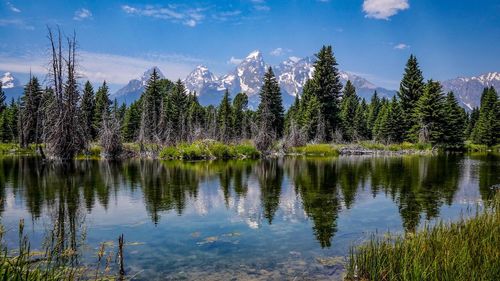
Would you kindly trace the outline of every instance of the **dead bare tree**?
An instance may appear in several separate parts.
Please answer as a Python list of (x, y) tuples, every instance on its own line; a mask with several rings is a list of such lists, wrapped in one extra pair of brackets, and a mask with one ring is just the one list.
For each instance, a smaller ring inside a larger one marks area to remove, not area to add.
[(76, 47), (77, 45), (75, 32), (71, 37), (67, 37), (67, 55), (63, 56), (62, 36), (59, 27), (54, 35), (52, 28), (48, 28), (48, 38), (50, 42), (50, 49), (51, 57), (50, 61), (49, 78), (54, 97), (50, 104), (48, 105), (47, 118), (44, 135), (48, 155), (49, 159), (64, 160), (72, 159), (78, 152), (85, 148), (87, 143), (81, 126), (78, 102), (80, 97), (77, 85), (76, 56)]
[(121, 138), (121, 125), (119, 121), (116, 117), (114, 111), (110, 114), (106, 112), (103, 118), (102, 126), (100, 134), (100, 144), (102, 148), (101, 156), (106, 159), (118, 159), (121, 155), (123, 148)]

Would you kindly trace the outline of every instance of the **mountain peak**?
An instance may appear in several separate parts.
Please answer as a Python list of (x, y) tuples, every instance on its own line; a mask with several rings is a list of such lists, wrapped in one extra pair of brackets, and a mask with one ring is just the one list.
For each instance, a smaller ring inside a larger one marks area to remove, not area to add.
[(0, 77), (0, 81), (2, 84), (2, 88), (4, 89), (8, 89), (21, 86), (21, 85), (18, 79), (13, 76), (11, 72), (6, 72)]
[(154, 70), (156, 69), (156, 71), (158, 75), (161, 79), (165, 78), (165, 77), (161, 71), (158, 66), (153, 66), (144, 72), (140, 80), (141, 81), (147, 81), (150, 77)]
[(246, 59), (258, 59), (262, 58), (262, 55), (260, 51), (259, 50), (255, 50), (253, 51), (247, 55)]

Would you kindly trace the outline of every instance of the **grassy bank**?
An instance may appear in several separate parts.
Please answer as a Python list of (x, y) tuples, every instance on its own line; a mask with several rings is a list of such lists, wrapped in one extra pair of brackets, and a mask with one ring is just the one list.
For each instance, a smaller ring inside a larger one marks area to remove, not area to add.
[(181, 144), (174, 146), (165, 147), (160, 150), (159, 157), (161, 159), (172, 160), (170, 159), (191, 160), (216, 159), (255, 159), (260, 157), (260, 153), (250, 142), (237, 144), (228, 145), (215, 141), (208, 140), (204, 141), (196, 141), (190, 144)]
[(33, 143), (26, 148), (22, 148), (18, 145), (20, 144), (12, 143), (0, 143), (0, 155), (35, 155), (36, 153), (36, 147)]
[(295, 155), (314, 156), (335, 156), (339, 155), (339, 150), (341, 147), (340, 145), (328, 144), (307, 144), (307, 145), (299, 147), (294, 147), (289, 150), (289, 154)]
[(404, 237), (386, 238), (372, 237), (370, 241), (363, 245), (352, 247), (350, 255), (345, 280), (499, 280), (500, 274), (500, 192), (490, 206), (483, 211), (477, 213), (471, 218), (462, 218), (457, 222), (447, 224), (442, 222), (433, 227), (427, 226), (415, 234), (408, 234)]

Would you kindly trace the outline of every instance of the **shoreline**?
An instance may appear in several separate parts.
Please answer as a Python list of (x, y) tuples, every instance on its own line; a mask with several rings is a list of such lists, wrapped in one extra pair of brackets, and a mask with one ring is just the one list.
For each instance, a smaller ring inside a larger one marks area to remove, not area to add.
[[(291, 157), (326, 157), (349, 156), (394, 156), (417, 155), (434, 155), (442, 153), (495, 153), (500, 152), (500, 146), (495, 146), (490, 148), (472, 149), (476, 145), (468, 144), (459, 150), (446, 150), (428, 145), (407, 143), (395, 144), (384, 144), (369, 142), (342, 144), (308, 144), (304, 146), (287, 148), (277, 146), (270, 152), (264, 155), (258, 151), (252, 143), (248, 141), (235, 144), (225, 144), (211, 140), (195, 141), (190, 144), (181, 144), (174, 146), (146, 145), (142, 152), (138, 143), (124, 143), (122, 152), (119, 157), (111, 159), (101, 154), (102, 148), (96, 144), (90, 145), (86, 152), (77, 155), (73, 160), (112, 160), (141, 159), (153, 159), (169, 161), (173, 160), (180, 161), (202, 161), (225, 160), (240, 160)], [(21, 148), (18, 144), (10, 143), (0, 144), (0, 156), (40, 156), (35, 145), (31, 145), (26, 148)]]

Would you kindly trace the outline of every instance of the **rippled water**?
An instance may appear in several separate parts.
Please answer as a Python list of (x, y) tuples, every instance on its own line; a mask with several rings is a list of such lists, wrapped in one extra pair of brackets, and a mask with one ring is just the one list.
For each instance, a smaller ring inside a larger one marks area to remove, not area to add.
[(373, 233), (413, 231), (428, 220), (457, 218), (466, 208), (472, 208), (491, 197), (500, 182), (500, 157), (493, 155), (441, 155), (435, 156), (304, 158), (290, 158), (258, 161), (192, 162), (133, 160), (117, 163), (98, 161), (78, 161), (71, 165), (45, 164), (34, 158), (0, 158), (0, 208), (1, 222), (7, 230), (6, 241), (12, 245), (17, 244), (17, 224), (22, 217), (34, 248), (39, 247), (43, 234), (55, 224), (60, 225), (71, 240), (85, 235), (84, 260), (95, 260), (95, 251), (100, 243), (116, 239), (122, 232), (126, 238), (125, 263), (128, 277), (136, 274), (136, 280), (190, 279), (203, 280), (239, 280), (254, 279), (275, 280), (292, 279), (329, 280), (340, 276), (342, 267), (338, 261), (346, 254), (350, 245), (362, 242)]

